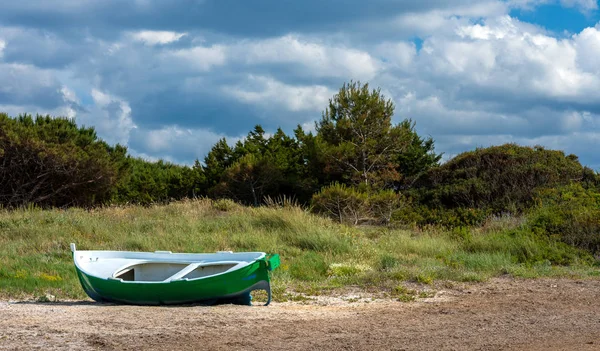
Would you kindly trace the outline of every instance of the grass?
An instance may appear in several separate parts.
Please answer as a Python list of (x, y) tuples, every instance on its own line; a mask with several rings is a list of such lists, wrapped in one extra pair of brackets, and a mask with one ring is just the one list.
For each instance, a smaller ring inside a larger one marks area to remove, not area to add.
[(429, 286), (438, 282), (459, 281), (484, 281), (492, 277), (508, 274), (517, 277), (532, 278), (546, 276), (587, 278), (599, 276), (597, 263), (587, 254), (567, 246), (535, 237), (522, 229), (522, 224), (496, 223), (472, 230), (464, 229), (449, 231), (433, 228), (429, 230), (414, 231), (376, 227), (348, 227), (308, 213), (297, 207), (271, 208), (250, 208), (239, 206), (229, 201), (194, 200), (174, 203), (164, 206), (141, 207), (137, 206), (100, 208), (88, 211), (83, 209), (53, 210), (28, 209), (0, 212), (0, 298), (22, 299), (53, 294), (59, 299), (76, 299), (85, 297), (76, 276), (68, 243), (75, 242), (79, 249), (192, 252), (212, 252), (220, 250), (273, 252), (281, 254), (282, 264), (273, 277), (275, 300), (294, 300), (306, 296), (324, 294), (351, 286), (370, 291), (382, 291), (401, 300), (410, 300), (421, 293), (401, 288), (408, 282)]

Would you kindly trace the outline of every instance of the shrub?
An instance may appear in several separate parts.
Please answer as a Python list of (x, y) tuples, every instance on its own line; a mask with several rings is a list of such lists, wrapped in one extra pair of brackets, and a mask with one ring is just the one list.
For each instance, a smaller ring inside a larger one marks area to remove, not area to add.
[(391, 190), (383, 190), (378, 192), (373, 193), (368, 196), (368, 209), (373, 218), (380, 224), (385, 224), (390, 223), (393, 212), (399, 208), (404, 206), (407, 203), (401, 195), (395, 193)]
[(0, 180), (0, 205), (10, 207), (33, 205), (44, 207), (53, 206), (89, 206), (108, 202), (115, 186), (123, 176), (127, 167), (126, 156), (126, 148), (119, 145), (112, 147), (98, 138), (93, 128), (77, 127), (74, 121), (64, 118), (53, 118), (49, 116), (38, 116), (34, 118), (28, 114), (11, 119), (7, 114), (0, 113)]
[(356, 188), (347, 186), (343, 184), (335, 183), (335, 184), (322, 188), (320, 192), (314, 195), (312, 201), (313, 210), (317, 213), (323, 214), (341, 223), (346, 222), (357, 224), (361, 222), (370, 222), (380, 224), (385, 224), (389, 223), (395, 210), (407, 203), (402, 195), (394, 193), (392, 190), (368, 191), (361, 191)]
[[(532, 205), (536, 189), (570, 184), (570, 181), (584, 179), (584, 169), (574, 155), (567, 156), (561, 151), (547, 150), (541, 147), (524, 147), (512, 144), (479, 149), (461, 154), (440, 167), (432, 169), (418, 180), (415, 185), (417, 189), (413, 193), (421, 204), (434, 208), (452, 209), (456, 208), (487, 209), (496, 214), (505, 212), (518, 213), (524, 211)], [(471, 218), (469, 213), (457, 214), (467, 219)]]
[(554, 189), (545, 189), (538, 192), (538, 206), (529, 214), (529, 225), (535, 233), (558, 239), (567, 244), (581, 248), (593, 253), (600, 253), (600, 193), (594, 189), (585, 189), (579, 184), (572, 184), (567, 186)]
[(317, 194), (313, 195), (312, 202), (313, 210), (317, 213), (323, 214), (341, 223), (348, 222), (357, 224), (368, 216), (367, 197), (365, 193), (359, 191), (353, 187), (349, 187), (343, 184), (335, 183), (335, 184), (322, 188)]

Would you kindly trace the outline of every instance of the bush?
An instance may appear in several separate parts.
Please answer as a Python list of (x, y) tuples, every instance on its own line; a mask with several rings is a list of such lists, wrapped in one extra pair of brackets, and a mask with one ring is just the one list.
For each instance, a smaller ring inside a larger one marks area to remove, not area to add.
[(109, 202), (115, 186), (123, 176), (127, 167), (126, 156), (126, 148), (119, 145), (112, 147), (98, 138), (93, 128), (77, 127), (74, 121), (64, 118), (53, 118), (49, 116), (38, 116), (34, 119), (30, 114), (13, 118), (0, 112), (0, 180), (0, 205), (10, 207), (33, 205), (45, 207), (52, 206), (90, 206)]
[(350, 222), (353, 224), (357, 224), (362, 220), (366, 218), (368, 214), (367, 197), (365, 193), (359, 191), (353, 187), (349, 187), (343, 184), (335, 183), (335, 184), (322, 188), (319, 192), (312, 197), (312, 203), (313, 211), (327, 216), (341, 223)]
[(129, 171), (117, 186), (113, 199), (113, 203), (130, 203), (146, 205), (157, 203), (167, 203), (172, 200), (177, 200), (196, 197), (202, 194), (201, 184), (202, 182), (202, 175), (199, 168), (196, 167), (192, 168), (161, 161), (151, 162), (138, 158), (128, 157), (127, 161), (129, 166)]
[(600, 193), (594, 189), (585, 189), (579, 184), (573, 184), (555, 189), (545, 189), (538, 192), (538, 206), (529, 214), (529, 224), (532, 230), (536, 233), (560, 240), (565, 243), (581, 248), (596, 254), (600, 253)]
[(407, 203), (402, 196), (393, 192), (392, 190), (369, 191), (362, 191), (353, 187), (349, 187), (343, 184), (336, 183), (323, 188), (317, 194), (313, 195), (312, 202), (313, 211), (317, 213), (323, 214), (341, 223), (348, 222), (356, 225), (362, 222), (370, 222), (380, 224), (385, 224), (389, 223), (395, 210)]
[(543, 237), (533, 232), (528, 228), (501, 231), (485, 235), (471, 235), (468, 239), (461, 242), (461, 249), (467, 252), (474, 253), (480, 253), (501, 254), (510, 255), (516, 263), (529, 265), (539, 263), (547, 263), (555, 265), (568, 265), (578, 263), (590, 263), (593, 261), (590, 256), (578, 249), (549, 237)]
[(561, 151), (547, 150), (541, 147), (524, 147), (512, 144), (479, 149), (461, 154), (440, 167), (432, 169), (415, 183), (417, 190), (412, 193), (420, 203), (432, 208), (452, 209), (461, 208), (490, 210), (494, 214), (509, 212), (519, 213), (532, 206), (536, 189), (570, 184), (570, 181), (584, 179), (584, 169), (574, 155), (567, 156)]

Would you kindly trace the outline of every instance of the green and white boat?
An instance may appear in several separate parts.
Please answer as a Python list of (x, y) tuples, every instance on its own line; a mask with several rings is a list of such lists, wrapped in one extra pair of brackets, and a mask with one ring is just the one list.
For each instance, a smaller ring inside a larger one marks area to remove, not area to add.
[(100, 302), (112, 302), (141, 305), (147, 305), (232, 302), (232, 303), (251, 304), (250, 292), (264, 289), (267, 293), (267, 305), (271, 302), (270, 272), (279, 266), (279, 256), (258, 252), (175, 253), (168, 251), (144, 252), (112, 251), (77, 251), (75, 244), (70, 244), (78, 276), (84, 290), (91, 299)]

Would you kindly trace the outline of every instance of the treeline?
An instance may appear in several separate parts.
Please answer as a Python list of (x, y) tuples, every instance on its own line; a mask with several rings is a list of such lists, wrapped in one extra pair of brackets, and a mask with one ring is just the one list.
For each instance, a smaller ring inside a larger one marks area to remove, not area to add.
[(69, 119), (25, 115), (14, 118), (0, 113), (0, 203), (3, 207), (40, 206), (90, 206), (130, 203), (143, 205), (195, 197), (228, 198), (247, 205), (258, 206), (267, 202), (292, 201), (341, 222), (384, 224), (392, 222), (405, 225), (458, 227), (483, 224), (490, 216), (527, 215), (529, 232), (540, 232), (594, 252), (600, 251), (600, 178), (596, 172), (581, 165), (576, 156), (540, 147), (525, 147), (509, 144), (466, 152), (440, 165), (441, 154), (435, 152), (433, 138), (418, 136), (413, 121), (406, 119), (395, 125), (392, 121), (395, 105), (377, 90), (359, 82), (352, 82), (343, 86), (330, 100), (315, 128), (315, 133), (305, 131), (299, 125), (290, 136), (280, 129), (269, 135), (258, 125), (243, 139), (231, 146), (224, 138), (214, 145), (201, 163), (199, 159), (190, 167), (162, 162), (151, 162), (129, 156), (124, 146), (111, 146), (99, 139), (92, 128), (79, 127)]
[(125, 147), (119, 145), (111, 146), (98, 138), (93, 128), (80, 127), (70, 119), (24, 115), (13, 118), (0, 113), (0, 204), (5, 207), (33, 205), (40, 206), (90, 206), (115, 203), (148, 204), (193, 197), (230, 198), (248, 205), (260, 206), (266, 197), (275, 198), (284, 196), (302, 204), (309, 204), (313, 195), (326, 185), (337, 183), (359, 186), (363, 189), (407, 189), (419, 175), (438, 164), (440, 155), (434, 153), (433, 139), (418, 137), (413, 121), (405, 120), (394, 126), (391, 121), (394, 108), (391, 100), (385, 100), (378, 90), (370, 91), (367, 84), (349, 83), (331, 101), (316, 129), (317, 133), (306, 132), (299, 125), (290, 137), (280, 129), (268, 136), (259, 124), (243, 139), (230, 146), (224, 138), (215, 144), (201, 163), (198, 159), (192, 168), (161, 161), (151, 162), (129, 156)]

